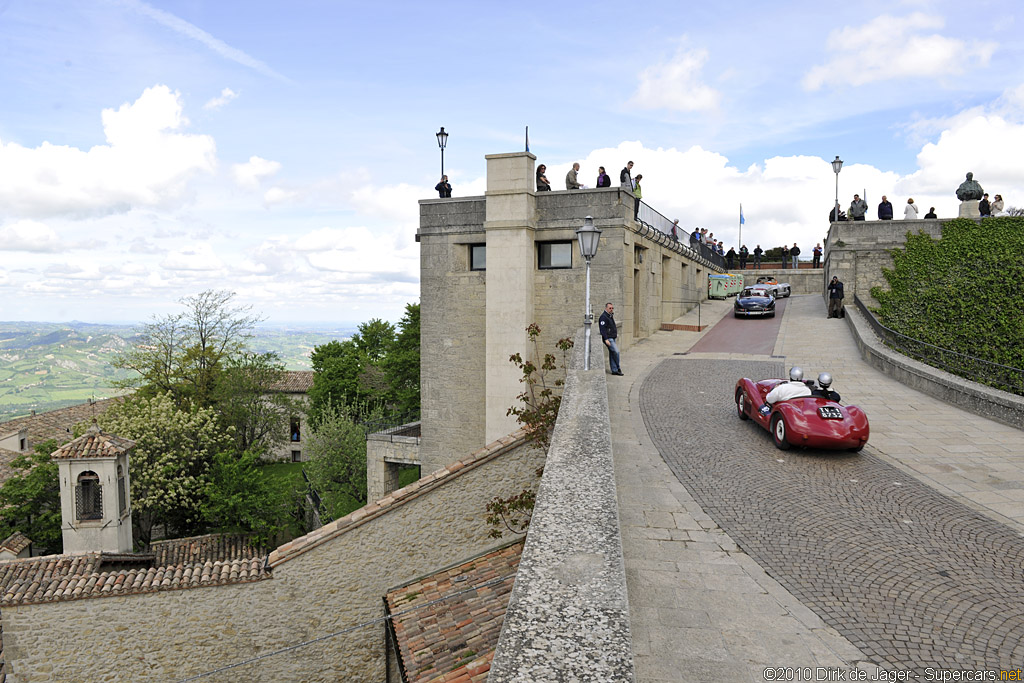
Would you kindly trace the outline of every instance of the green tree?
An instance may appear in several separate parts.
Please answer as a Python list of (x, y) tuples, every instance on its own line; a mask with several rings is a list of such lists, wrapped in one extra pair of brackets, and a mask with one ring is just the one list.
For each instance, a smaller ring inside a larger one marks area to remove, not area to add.
[(213, 395), (214, 404), (224, 426), (233, 429), (234, 447), (237, 453), (254, 452), (265, 454), (287, 439), (287, 427), (291, 416), (297, 412), (296, 402), (283, 392), (272, 391), (272, 387), (285, 376), (285, 368), (275, 353), (262, 353), (243, 352), (230, 358), (222, 363), (221, 375), (216, 384)]
[(267, 544), (286, 526), (289, 515), (288, 505), (290, 501), (282, 490), (274, 487), (261, 471), (260, 454), (251, 452), (243, 452), (240, 456), (232, 452), (223, 451), (213, 455), (202, 510), (204, 519), (214, 531), (222, 533), (245, 533), (253, 536), (256, 541)]
[(171, 535), (187, 535), (201, 529), (203, 522), (202, 510), (209, 484), (209, 472), (215, 454), (231, 447), (231, 433), (222, 428), (213, 410), (208, 408), (179, 409), (169, 392), (153, 396), (135, 395), (108, 410), (98, 418), (99, 425), (108, 433), (134, 440), (136, 444), (130, 455), (130, 471), (134, 533), (136, 542), (145, 545), (150, 543), (154, 526), (165, 525)]
[(307, 471), (311, 483), (323, 500), (327, 514), (334, 519), (365, 504), (367, 496), (366, 483), (366, 430), (357, 420), (357, 416), (367, 417), (366, 413), (346, 405), (337, 406), (328, 405), (307, 440), (306, 451), (310, 456)]
[(393, 400), (393, 412), (401, 417), (420, 414), (420, 304), (408, 304), (404, 316), (399, 324), (399, 330), (381, 363), (388, 382)]
[(31, 540), (36, 550), (46, 554), (62, 553), (61, 515), (58, 465), (50, 459), (50, 454), (58, 448), (57, 440), (49, 440), (35, 446), (34, 452), (20, 455), (9, 464), (15, 472), (0, 486), (0, 538), (4, 538), (19, 530)]
[(144, 326), (140, 341), (112, 363), (116, 367), (135, 371), (138, 376), (124, 382), (122, 386), (139, 387), (142, 392), (149, 395), (169, 393), (180, 408), (190, 403), (204, 408), (211, 404), (222, 361), (242, 351), (260, 317), (251, 314), (251, 306), (233, 306), (234, 292), (207, 290), (197, 295), (180, 299), (186, 311), (159, 318)]
[(331, 342), (315, 347), (311, 357), (314, 374), (313, 385), (308, 393), (310, 406), (310, 419), (314, 424), (322, 418), (329, 405), (359, 406), (365, 404), (390, 405), (392, 397), (391, 387), (383, 367), (388, 353), (394, 343), (395, 327), (379, 318), (358, 325), (358, 331), (348, 340)]

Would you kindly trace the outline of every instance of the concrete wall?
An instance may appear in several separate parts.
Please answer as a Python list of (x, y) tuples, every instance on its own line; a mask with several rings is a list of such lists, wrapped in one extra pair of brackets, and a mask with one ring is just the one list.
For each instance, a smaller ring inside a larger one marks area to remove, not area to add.
[[(279, 548), (271, 556), (272, 578), (245, 584), (4, 607), (2, 611), (4, 652), (10, 679), (19, 683), (58, 681), (114, 681), (135, 682), (179, 680), (382, 617), (382, 597), (388, 589), (508, 542), (488, 538), (484, 505), (495, 496), (507, 497), (537, 484), (536, 469), (543, 463), (543, 453), (509, 436), (489, 448), (358, 511)], [(210, 681), (382, 681), (385, 676), (384, 624), (377, 623), (210, 677)]]
[(851, 304), (855, 293), (869, 306), (877, 306), (878, 302), (869, 294), (873, 286), (889, 287), (882, 273), (882, 268), (891, 268), (893, 264), (890, 250), (904, 246), (908, 232), (916, 233), (922, 231), (936, 239), (941, 239), (943, 221), (938, 219), (925, 220), (863, 221), (848, 221), (832, 223), (824, 244), (825, 252), (823, 264), (825, 272), (824, 282), (830, 281), (832, 276), (837, 275), (844, 284), (845, 302)]

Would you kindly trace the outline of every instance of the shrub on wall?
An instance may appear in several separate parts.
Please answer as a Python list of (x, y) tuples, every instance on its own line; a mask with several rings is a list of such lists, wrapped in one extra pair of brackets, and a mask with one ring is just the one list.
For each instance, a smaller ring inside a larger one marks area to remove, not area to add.
[(923, 233), (908, 234), (904, 248), (892, 250), (894, 267), (882, 271), (891, 289), (872, 288), (871, 294), (879, 301), (878, 317), (882, 324), (906, 336), (989, 361), (1016, 367), (1024, 366), (1024, 217), (984, 218), (980, 224), (970, 219), (955, 219), (944, 224), (942, 238), (938, 241)]

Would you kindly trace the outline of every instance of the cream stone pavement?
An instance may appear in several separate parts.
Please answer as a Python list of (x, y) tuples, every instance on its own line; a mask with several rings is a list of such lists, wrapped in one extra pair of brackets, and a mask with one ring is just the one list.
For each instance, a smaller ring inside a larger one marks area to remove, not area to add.
[[(650, 440), (639, 409), (639, 390), (648, 374), (666, 357), (687, 351), (706, 332), (659, 332), (635, 344), (622, 354), (623, 378), (608, 377), (613, 446), (637, 677), (640, 682), (683, 681), (771, 681), (776, 667), (824, 667), (823, 674), (856, 668), (874, 674), (877, 666), (761, 569), (703, 511), (669, 469)], [(1018, 531), (1024, 530), (1024, 432), (959, 410), (890, 379), (861, 360), (846, 321), (826, 319), (825, 302), (817, 295), (789, 298), (773, 355), (787, 365), (802, 365), (808, 378), (828, 369), (845, 401), (864, 407), (871, 420), (871, 437), (866, 450), (949, 496)], [(711, 326), (733, 310), (730, 300), (708, 302), (701, 307), (701, 322)], [(771, 360), (766, 356), (732, 354), (690, 354), (697, 357)], [(696, 311), (674, 322), (696, 324)]]

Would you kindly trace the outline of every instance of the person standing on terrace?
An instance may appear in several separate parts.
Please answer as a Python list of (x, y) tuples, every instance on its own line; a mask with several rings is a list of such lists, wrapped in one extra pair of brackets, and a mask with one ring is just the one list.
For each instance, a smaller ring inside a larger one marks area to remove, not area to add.
[(580, 168), (580, 163), (574, 163), (566, 176), (566, 189), (569, 190), (581, 189), (582, 185), (578, 181), (577, 175)]
[(546, 166), (542, 164), (537, 167), (536, 176), (536, 189), (538, 192), (551, 190), (550, 184), (546, 177)]
[(439, 192), (439, 198), (450, 198), (452, 190), (451, 185), (449, 184), (447, 175), (443, 175), (440, 182), (435, 186), (435, 190)]
[(596, 187), (601, 188), (606, 187), (610, 187), (611, 183), (610, 176), (607, 175), (603, 166), (599, 167), (599, 173), (597, 178)]

